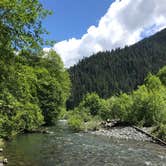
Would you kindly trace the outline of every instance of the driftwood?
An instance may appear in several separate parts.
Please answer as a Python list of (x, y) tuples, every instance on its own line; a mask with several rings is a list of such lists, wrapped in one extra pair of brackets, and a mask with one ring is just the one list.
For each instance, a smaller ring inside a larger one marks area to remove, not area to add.
[(116, 123), (119, 123), (119, 120), (109, 120), (109, 119), (106, 121), (101, 122), (101, 125), (105, 128), (109, 128), (114, 127), (118, 124)]
[(37, 130), (25, 131), (22, 133), (26, 134), (30, 133), (29, 134), (37, 133), (48, 134), (52, 133), (44, 129), (35, 129)]
[(148, 133), (141, 129), (136, 126), (132, 126), (129, 124), (125, 124), (127, 123), (122, 122), (117, 119), (118, 120), (111, 120), (103, 121), (101, 124), (103, 127), (108, 129), (109, 128), (115, 127), (118, 126), (128, 126), (132, 127), (137, 130), (137, 131), (142, 133), (146, 135), (151, 138), (153, 142), (158, 143), (158, 144), (166, 146), (166, 142), (165, 142), (162, 140), (149, 133)]
[(159, 144), (162, 145), (166, 146), (166, 142), (165, 142), (162, 140), (156, 137), (151, 134), (150, 134), (135, 126), (131, 126), (134, 128), (138, 131), (148, 136), (149, 137), (153, 138), (151, 139), (153, 140)]
[(106, 121), (101, 122), (101, 125), (105, 128), (119, 127), (132, 127), (130, 123), (125, 122), (118, 120), (120, 119), (109, 120), (109, 119)]

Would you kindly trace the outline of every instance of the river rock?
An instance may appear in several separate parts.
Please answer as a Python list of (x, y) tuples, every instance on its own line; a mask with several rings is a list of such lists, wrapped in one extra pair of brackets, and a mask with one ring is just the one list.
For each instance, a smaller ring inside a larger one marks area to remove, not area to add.
[(101, 129), (97, 131), (91, 132), (93, 134), (100, 135), (104, 135), (109, 137), (113, 137), (121, 139), (125, 139), (127, 140), (129, 139), (141, 141), (151, 141), (151, 138), (144, 134), (139, 132), (135, 129), (131, 127), (114, 127), (107, 130), (105, 129)]
[(9, 163), (8, 162), (7, 158), (4, 158), (3, 163), (5, 164)]

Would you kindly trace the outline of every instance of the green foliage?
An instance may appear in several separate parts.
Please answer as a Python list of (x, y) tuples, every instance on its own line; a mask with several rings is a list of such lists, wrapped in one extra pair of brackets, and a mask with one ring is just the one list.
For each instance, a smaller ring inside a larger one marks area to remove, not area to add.
[(110, 104), (109, 100), (100, 99), (101, 106), (99, 111), (97, 112), (99, 112), (98, 116), (100, 116), (102, 120), (105, 120), (113, 118), (112, 117), (111, 113)]
[(81, 116), (77, 114), (75, 114), (71, 116), (68, 120), (69, 128), (70, 126), (73, 130), (78, 132), (79, 131), (85, 130), (84, 129), (84, 124), (83, 120)]
[(84, 128), (85, 131), (95, 131), (100, 129), (101, 119), (100, 117), (93, 117), (91, 120), (85, 123), (84, 124), (85, 127)]
[(40, 35), (47, 34), (47, 32), (43, 27), (42, 29), (42, 24), (41, 20), (47, 16), (49, 14), (51, 14), (51, 11), (45, 10), (42, 5), (38, 0), (32, 0), (28, 1), (22, 0), (1, 0), (0, 3), (0, 33), (1, 31), (0, 40), (0, 47), (1, 51), (5, 49), (9, 50), (12, 48), (16, 50), (17, 49), (23, 48), (28, 49), (34, 49), (34, 50), (39, 48), (44, 44), (44, 40), (40, 37), (42, 36)]
[(160, 79), (162, 83), (162, 84), (166, 86), (166, 66), (165, 66), (161, 69), (160, 69), (157, 75)]
[(16, 131), (20, 132), (21, 131), (31, 131), (37, 128), (43, 124), (44, 122), (44, 118), (40, 109), (37, 105), (30, 103), (26, 103), (26, 104), (18, 108), (16, 115), (12, 118), (13, 124), (15, 127)]
[(97, 129), (100, 123), (98, 122), (102, 120), (101, 119), (99, 115), (103, 110), (101, 109), (104, 109), (104, 103), (102, 99), (100, 99), (98, 95), (94, 93), (90, 94), (87, 94), (84, 98), (80, 105), (73, 110), (68, 111), (67, 116), (69, 126), (76, 131), (80, 131), (82, 130), (86, 131), (89, 130), (93, 130)]
[(105, 106), (105, 104), (96, 93), (90, 93), (92, 94), (87, 94), (82, 101), (79, 106), (79, 108), (84, 108), (82, 107), (89, 109), (91, 115), (94, 116), (98, 115), (104, 108)]
[(3, 139), (0, 139), (0, 148), (4, 147), (5, 144)]
[(91, 116), (93, 115), (89, 114), (89, 110), (88, 109), (83, 107), (84, 108), (82, 108), (77, 107), (77, 108), (73, 109), (75, 110), (69, 111), (67, 118), (69, 126), (75, 131), (77, 132), (80, 131), (86, 131), (93, 130), (91, 131), (99, 129), (100, 124), (101, 120), (100, 116)]
[[(71, 97), (69, 99), (67, 103), (68, 108), (72, 109), (80, 103), (84, 95), (88, 93), (96, 92), (100, 97), (105, 98), (109, 98), (114, 95), (117, 96), (122, 92), (124, 93), (128, 93), (136, 89), (138, 85), (142, 85), (146, 76), (150, 72), (156, 74), (160, 68), (166, 65), (166, 46), (165, 48), (166, 42), (166, 29), (157, 34), (138, 43), (129, 47), (126, 47), (122, 49), (117, 49), (110, 52), (108, 51), (104, 52), (100, 52), (96, 54), (82, 60), (76, 65), (70, 68), (69, 71), (71, 79), (72, 85)], [(163, 75), (161, 80), (163, 83), (164, 75)]]
[(41, 107), (44, 117), (44, 119), (47, 125), (51, 125), (54, 124), (60, 112), (65, 106), (66, 101), (69, 95), (70, 87), (70, 83), (69, 76), (65, 69), (61, 60), (57, 54), (53, 51), (51, 50), (44, 59), (44, 61), (42, 58), (40, 62), (42, 67), (44, 67), (43, 69), (38, 66), (36, 72), (38, 80), (39, 79), (37, 83), (37, 94), (39, 101), (40, 109)]
[(112, 102), (111, 105), (111, 117), (114, 119), (120, 119), (118, 120), (129, 122), (129, 117), (131, 113), (131, 107), (133, 103), (131, 96), (128, 95), (124, 93), (117, 97), (114, 97), (114, 99), (110, 101)]
[(66, 120), (68, 116), (69, 110), (68, 112), (65, 108), (63, 109), (62, 109), (58, 116), (58, 119), (61, 120)]
[(42, 51), (42, 46), (48, 44), (47, 41), (42, 40), (42, 35), (47, 33), (45, 29), (42, 26), (42, 19), (52, 12), (44, 9), (39, 0), (32, 0), (28, 1), (24, 0), (0, 0), (0, 33), (1, 31), (0, 40), (0, 137), (9, 137), (21, 132), (33, 130), (44, 124), (46, 125), (50, 125), (54, 124), (60, 111), (65, 108), (66, 101), (69, 95), (70, 87), (70, 83), (69, 76), (58, 54), (52, 50), (45, 52)]
[(144, 86), (139, 87), (139, 89), (138, 90), (133, 92), (132, 97), (133, 95), (133, 105), (132, 107), (133, 111), (130, 116), (131, 123), (136, 124), (140, 123), (144, 123), (145, 122), (141, 122), (145, 120), (145, 117), (144, 119), (146, 111), (148, 111), (147, 107), (148, 99), (148, 91), (146, 87), (147, 86), (142, 85)]
[[(136, 90), (129, 94), (121, 93), (120, 95), (114, 96), (109, 99), (105, 100), (100, 98), (96, 93), (88, 94), (84, 97), (80, 104), (73, 111), (69, 111), (69, 118), (73, 123), (74, 129), (83, 130), (81, 129), (88, 130), (97, 130), (100, 125), (101, 120), (113, 119), (117, 119), (126, 124), (144, 126), (148, 127), (153, 126), (158, 126), (154, 132), (160, 139), (166, 140), (166, 127), (165, 129), (166, 123), (166, 88), (157, 76), (151, 74), (150, 74), (145, 78), (145, 83)], [(158, 77), (160, 75), (162, 70), (162, 76), (164, 73), (164, 68), (159, 71)]]
[(166, 124), (162, 124), (161, 122), (161, 124), (157, 126), (153, 132), (157, 137), (162, 139), (162, 140), (166, 141)]
[(135, 110), (131, 113), (133, 114), (131, 120), (132, 122), (138, 124), (138, 123), (142, 123), (142, 125), (147, 126), (157, 125), (157, 124), (165, 121), (166, 115), (166, 100), (165, 102), (166, 97), (165, 93), (165, 89), (158, 78), (156, 76), (150, 75), (149, 75), (146, 80), (145, 85), (141, 86), (137, 91), (133, 92), (133, 108), (131, 109)]
[(161, 88), (162, 84), (160, 79), (154, 75), (150, 74), (146, 77), (145, 82), (145, 84), (148, 89), (149, 90), (153, 91), (158, 90)]
[(44, 57), (37, 56), (35, 57), (28, 54), (28, 56), (22, 52), (17, 56), (11, 54), (10, 59), (2, 57), (0, 59), (1, 66), (0, 67), (1, 74), (0, 87), (0, 114), (1, 118), (0, 125), (0, 137), (7, 137), (12, 136), (20, 132), (30, 131), (35, 129), (44, 124), (46, 125), (50, 125), (54, 124), (61, 110), (65, 108), (65, 103), (69, 95), (70, 87), (70, 82), (68, 74), (64, 68), (62, 63), (59, 57), (55, 52), (51, 51), (51, 52), (46, 54), (51, 54), (51, 56)]

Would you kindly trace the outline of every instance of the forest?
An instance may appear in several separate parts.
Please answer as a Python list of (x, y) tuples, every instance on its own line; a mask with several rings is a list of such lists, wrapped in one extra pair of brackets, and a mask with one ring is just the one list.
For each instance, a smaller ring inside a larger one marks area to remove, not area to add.
[(137, 89), (129, 93), (122, 92), (118, 95), (114, 95), (107, 99), (101, 99), (97, 93), (87, 93), (77, 107), (63, 114), (63, 118), (68, 119), (69, 126), (76, 131), (80, 131), (97, 130), (101, 128), (101, 121), (115, 120), (119, 121), (122, 125), (131, 126), (135, 125), (141, 127), (154, 127), (152, 134), (166, 141), (166, 81), (166, 65), (155, 75), (149, 73), (145, 79), (144, 84), (140, 85)]
[(71, 95), (68, 101), (67, 100), (67, 105), (68, 109), (71, 109), (78, 105), (82, 99), (84, 95), (89, 92), (93, 92), (97, 93), (100, 97), (104, 98), (108, 98), (114, 95), (120, 94), (122, 92), (130, 92), (136, 89), (139, 85), (143, 84), (145, 78), (149, 72), (156, 74), (160, 68), (166, 65), (166, 28), (160, 32), (133, 45), (122, 49), (116, 49), (111, 51), (101, 52), (98, 53), (82, 60), (79, 63), (68, 69), (70, 76), (72, 84), (72, 88)]

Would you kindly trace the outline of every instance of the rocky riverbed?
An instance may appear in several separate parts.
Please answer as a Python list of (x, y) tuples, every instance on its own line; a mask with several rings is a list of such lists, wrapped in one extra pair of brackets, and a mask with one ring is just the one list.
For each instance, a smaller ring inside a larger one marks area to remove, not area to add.
[[(148, 136), (136, 130), (135, 128), (131, 127), (111, 127), (113, 128), (105, 129), (101, 129), (97, 131), (93, 131), (90, 133), (97, 135), (102, 135), (110, 137), (112, 137), (120, 139), (124, 139), (128, 140), (130, 139), (140, 141), (153, 141), (151, 140), (153, 139)], [(147, 129), (144, 128), (145, 131), (149, 130), (148, 131), (152, 130), (149, 128), (150, 129), (145, 128)]]

